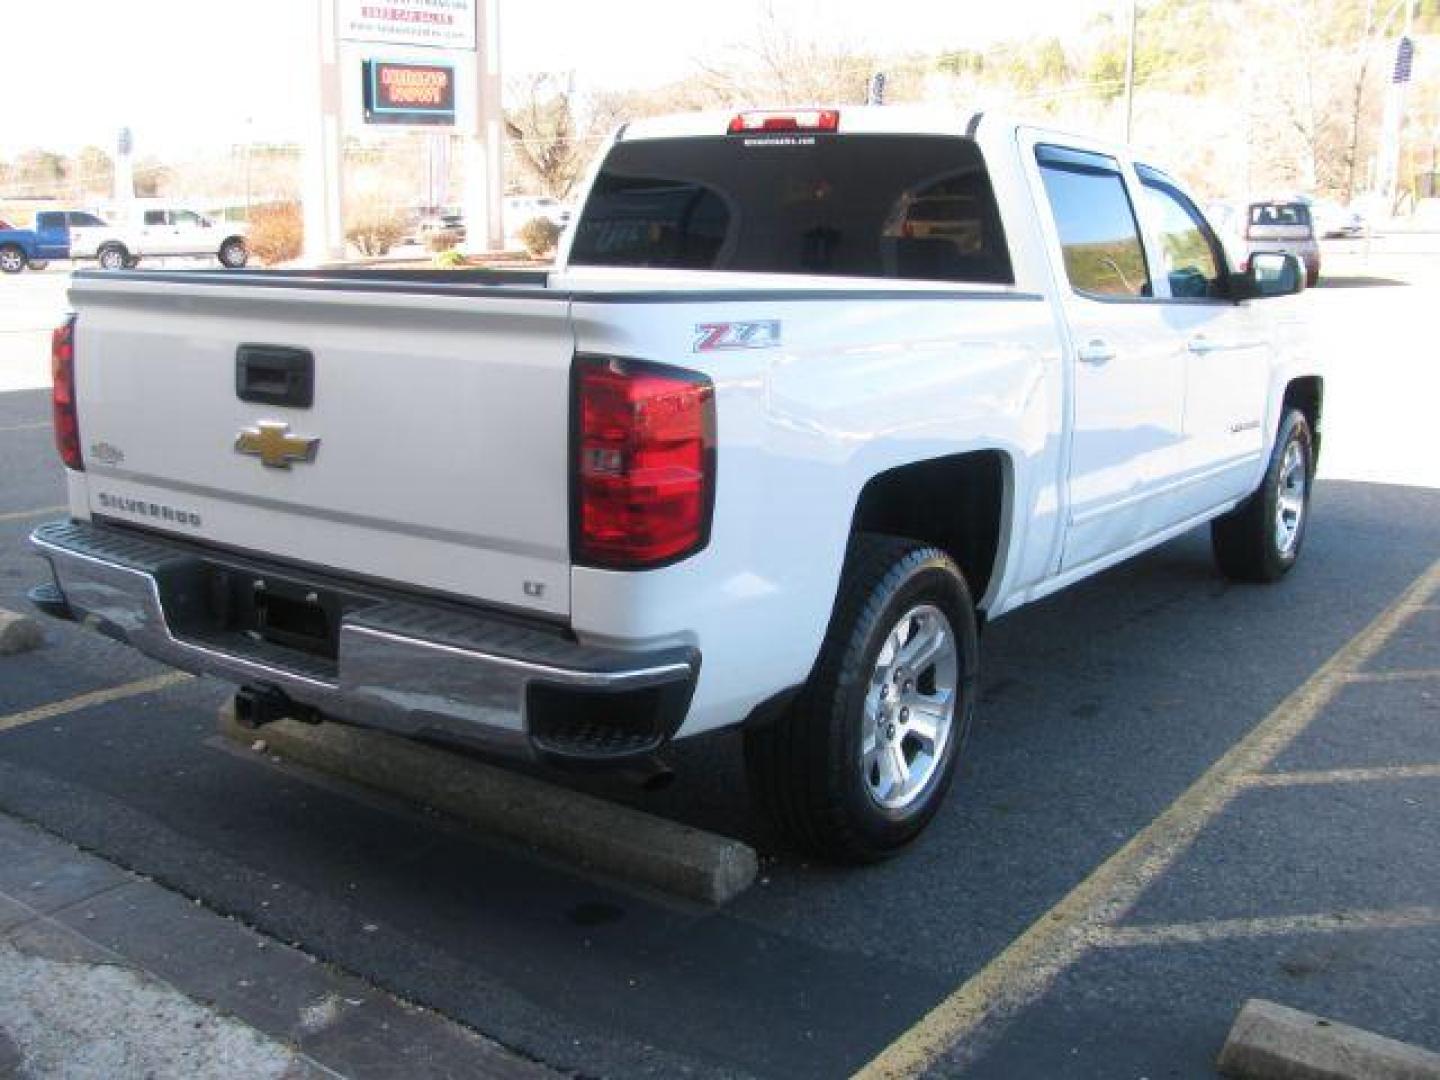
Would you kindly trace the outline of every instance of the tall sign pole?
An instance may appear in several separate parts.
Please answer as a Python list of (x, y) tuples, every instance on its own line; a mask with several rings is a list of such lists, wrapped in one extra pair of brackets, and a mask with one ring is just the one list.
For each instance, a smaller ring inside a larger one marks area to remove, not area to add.
[(1412, 31), (1412, 18), (1413, 10), (1411, 0), (1402, 0), (1404, 7), (1404, 21), (1400, 37), (1396, 44), (1387, 92), (1383, 119), (1378, 188), (1384, 198), (1387, 211), (1392, 214), (1396, 211), (1399, 195), (1403, 188), (1400, 172), (1406, 91), (1411, 80), (1415, 47)]
[(129, 127), (124, 127), (118, 131), (112, 195), (116, 213), (122, 218), (128, 218), (135, 195), (134, 182), (134, 156), (133, 133)]
[(313, 264), (344, 259), (341, 94), (337, 31), (336, 0), (313, 0), (315, 59), (313, 91), (315, 98), (309, 111), (311, 123), (304, 147), (304, 183), (303, 188), (304, 250), (306, 260)]
[(472, 251), (493, 251), (503, 246), (502, 200), (504, 189), (504, 143), (501, 86), (499, 23), (499, 0), (475, 0), (478, 35), (475, 69), (475, 108), (473, 129), (465, 136), (464, 161), (464, 215), (466, 220), (468, 245)]

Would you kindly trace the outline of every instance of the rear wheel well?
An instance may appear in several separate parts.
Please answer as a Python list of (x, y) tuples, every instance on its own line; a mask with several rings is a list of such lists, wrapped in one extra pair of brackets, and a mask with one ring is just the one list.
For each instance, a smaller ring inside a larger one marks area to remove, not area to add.
[(958, 564), (977, 603), (985, 597), (995, 571), (1004, 519), (1006, 464), (1003, 453), (992, 450), (948, 456), (906, 465), (875, 475), (862, 490), (855, 512), (851, 533), (878, 533), (904, 537), (931, 544), (945, 551)]
[(1312, 433), (1312, 451), (1314, 460), (1318, 462), (1321, 444), (1321, 428), (1323, 405), (1323, 379), (1319, 376), (1307, 376), (1293, 379), (1286, 387), (1282, 407), (1282, 412), (1291, 408), (1299, 409), (1306, 418)]

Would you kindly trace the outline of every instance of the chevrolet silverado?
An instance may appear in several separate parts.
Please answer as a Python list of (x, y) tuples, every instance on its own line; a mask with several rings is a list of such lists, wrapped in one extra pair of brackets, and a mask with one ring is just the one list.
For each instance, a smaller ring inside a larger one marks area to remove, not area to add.
[(669, 742), (740, 724), (754, 793), (790, 842), (838, 861), (879, 859), (918, 835), (944, 798), (973, 722), (981, 625), (1206, 522), (1220, 570), (1237, 580), (1276, 581), (1300, 556), (1320, 435), (1322, 388), (1298, 316), (1304, 271), (1292, 254), (1257, 254), (1243, 273), (1231, 267), (1213, 229), (1174, 176), (1122, 147), (985, 116), (875, 107), (702, 114), (636, 121), (617, 132), (598, 161), (552, 272), (413, 271), (79, 272), (70, 291), (75, 315), (54, 334), (54, 427), (69, 486), (69, 515), (32, 536), (53, 574), (34, 599), (174, 666), (233, 681), (242, 719), (331, 719), (556, 763), (651, 763)]

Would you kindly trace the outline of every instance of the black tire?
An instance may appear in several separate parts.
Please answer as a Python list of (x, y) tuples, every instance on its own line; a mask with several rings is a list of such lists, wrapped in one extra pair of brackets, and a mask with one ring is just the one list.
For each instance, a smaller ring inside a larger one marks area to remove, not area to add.
[(126, 248), (119, 244), (108, 244), (101, 247), (97, 253), (97, 263), (103, 270), (119, 270), (127, 268), (130, 258)]
[(237, 269), (243, 268), (248, 263), (248, 249), (243, 239), (238, 237), (232, 237), (225, 240), (220, 247), (217, 256), (221, 264), (226, 268)]
[[(751, 791), (782, 837), (802, 850), (828, 860), (847, 863), (872, 862), (893, 854), (923, 831), (945, 797), (974, 714), (973, 687), (978, 658), (978, 636), (974, 606), (962, 573), (940, 549), (903, 538), (862, 534), (853, 539), (830, 624), (812, 675), (794, 703), (774, 720), (746, 731), (745, 753)], [(955, 705), (948, 738), (913, 801), (899, 809), (888, 809), (873, 795), (860, 762), (866, 699), (886, 639), (913, 609), (924, 604), (939, 609), (948, 621), (957, 655)]]
[[(1289, 409), (1283, 415), (1267, 469), (1259, 488), (1240, 506), (1211, 523), (1212, 546), (1218, 566), (1225, 575), (1235, 580), (1260, 583), (1276, 581), (1289, 572), (1299, 558), (1309, 517), (1309, 505), (1314, 473), (1313, 435), (1305, 415), (1297, 409)], [(1303, 489), (1300, 493), (1299, 510), (1292, 539), (1283, 543), (1280, 519), (1282, 488), (1293, 494), (1293, 481), (1286, 463), (1294, 445), (1303, 471)]]
[(18, 273), (24, 270), (27, 264), (27, 260), (24, 250), (17, 245), (8, 244), (0, 247), (0, 271), (11, 274)]
[(131, 255), (125, 258), (122, 266), (126, 269), (134, 269), (140, 264), (140, 257)]

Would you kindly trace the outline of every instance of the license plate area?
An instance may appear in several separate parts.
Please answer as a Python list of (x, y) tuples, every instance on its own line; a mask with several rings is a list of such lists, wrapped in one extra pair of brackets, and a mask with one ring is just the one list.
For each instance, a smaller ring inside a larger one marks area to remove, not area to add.
[(375, 603), (371, 599), (266, 572), (187, 559), (185, 565), (163, 575), (161, 593), (168, 623), (177, 636), (243, 651), (245, 644), (276, 647), (331, 661), (338, 660), (340, 623), (346, 613)]

